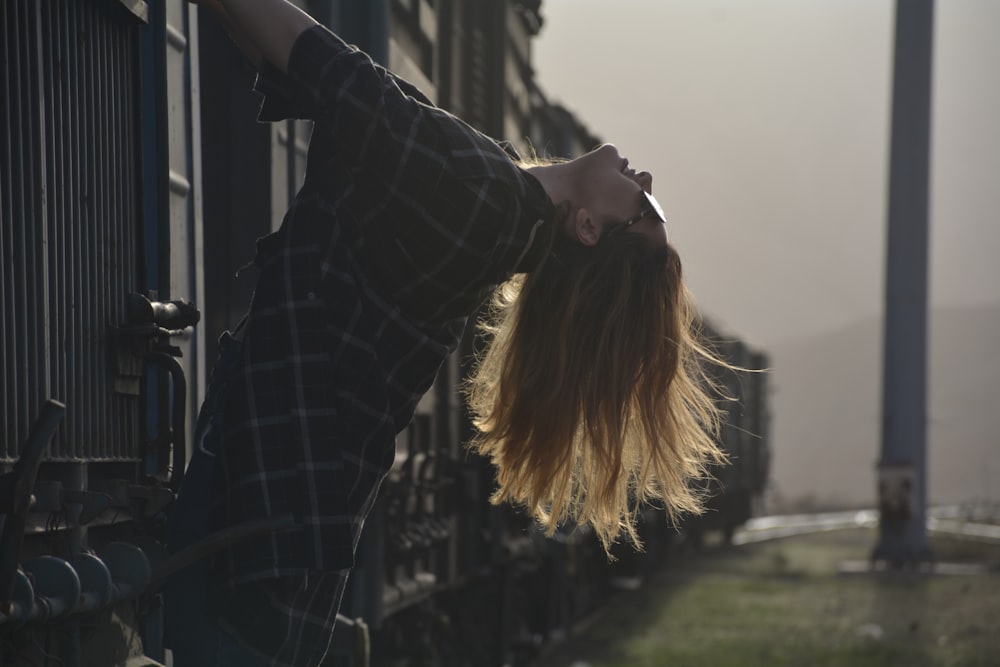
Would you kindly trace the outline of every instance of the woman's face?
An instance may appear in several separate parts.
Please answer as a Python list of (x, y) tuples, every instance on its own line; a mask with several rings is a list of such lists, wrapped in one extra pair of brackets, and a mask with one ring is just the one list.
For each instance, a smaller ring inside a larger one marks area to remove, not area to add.
[[(633, 218), (647, 207), (643, 192), (652, 194), (652, 175), (645, 171), (636, 172), (613, 144), (606, 144), (574, 160), (579, 166), (577, 188), (579, 205), (587, 210), (604, 231)], [(665, 225), (653, 215), (648, 215), (628, 227), (626, 233), (640, 233), (647, 237), (655, 247), (662, 247), (667, 242)]]

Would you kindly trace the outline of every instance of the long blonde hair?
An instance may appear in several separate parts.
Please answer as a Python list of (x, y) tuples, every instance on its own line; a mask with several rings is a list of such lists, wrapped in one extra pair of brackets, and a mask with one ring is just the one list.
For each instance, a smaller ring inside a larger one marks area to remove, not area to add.
[(701, 342), (694, 303), (681, 278), (681, 264), (673, 247), (653, 249), (641, 235), (625, 233), (603, 240), (593, 247), (558, 242), (544, 263), (531, 274), (518, 274), (496, 290), (487, 316), (479, 323), (489, 342), (468, 380), (467, 395), (478, 434), (471, 445), (496, 465), (498, 486), (491, 499), (495, 503), (509, 501), (527, 508), (551, 535), (562, 522), (590, 524), (606, 549), (623, 533), (638, 547), (637, 513), (643, 503), (661, 503), (671, 518), (703, 511), (703, 481), (710, 465), (726, 460), (716, 442), (721, 418), (705, 363), (725, 364)]

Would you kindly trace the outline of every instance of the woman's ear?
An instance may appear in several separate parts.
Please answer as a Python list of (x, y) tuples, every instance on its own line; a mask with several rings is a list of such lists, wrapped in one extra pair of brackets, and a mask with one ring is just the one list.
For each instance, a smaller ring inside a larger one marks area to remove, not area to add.
[(585, 246), (593, 246), (597, 244), (600, 239), (601, 233), (601, 229), (587, 209), (580, 207), (576, 212), (571, 221), (571, 230), (576, 241)]

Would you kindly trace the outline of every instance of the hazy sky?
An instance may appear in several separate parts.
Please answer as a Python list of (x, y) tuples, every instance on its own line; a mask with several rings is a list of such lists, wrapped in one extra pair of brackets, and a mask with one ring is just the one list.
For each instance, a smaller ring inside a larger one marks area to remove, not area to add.
[[(668, 212), (670, 236), (679, 247), (690, 284), (703, 307), (725, 330), (766, 348), (778, 340), (839, 328), (882, 311), (894, 0), (543, 0), (544, 26), (533, 57), (543, 89), (552, 100), (565, 104), (597, 135), (618, 145), (634, 166), (654, 173), (654, 190)], [(1000, 0), (940, 0), (936, 3), (932, 191), (932, 301), (960, 305), (1000, 303)]]

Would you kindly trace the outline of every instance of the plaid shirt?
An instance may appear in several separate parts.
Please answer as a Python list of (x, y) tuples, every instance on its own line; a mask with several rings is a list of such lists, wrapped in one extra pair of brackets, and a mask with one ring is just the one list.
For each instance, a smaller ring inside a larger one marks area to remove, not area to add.
[[(444, 359), (456, 347), (469, 316), (496, 285), (513, 273), (532, 269), (541, 259), (555, 209), (537, 180), (516, 166), (497, 143), (431, 103), (420, 93), (320, 26), (303, 33), (292, 50), (287, 76), (264, 66), (256, 88), (265, 95), (260, 119), (305, 118), (314, 120), (305, 180), (279, 231), (258, 241), (259, 280), (242, 334), (242, 347), (225, 404), (224, 430), (216, 461), (212, 524), (217, 529), (267, 517), (293, 515), (296, 528), (242, 541), (213, 564), (218, 581), (238, 596), (223, 618), (247, 644), (279, 665), (317, 665), (326, 649), (347, 570), (352, 567), (362, 524), (393, 461), (395, 435), (406, 426)], [(283, 639), (269, 640), (257, 631), (281, 617)]]

